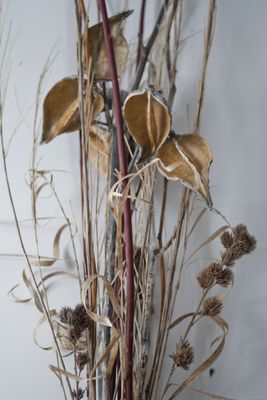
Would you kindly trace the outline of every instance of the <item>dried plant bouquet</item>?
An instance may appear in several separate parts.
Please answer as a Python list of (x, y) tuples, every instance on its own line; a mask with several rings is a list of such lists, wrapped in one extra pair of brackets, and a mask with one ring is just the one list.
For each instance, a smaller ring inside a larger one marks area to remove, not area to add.
[[(108, 17), (105, 0), (98, 0), (99, 22), (93, 24), (83, 0), (75, 0), (77, 35), (77, 75), (70, 77), (62, 77), (41, 100), (42, 84), (54, 56), (49, 57), (38, 86), (32, 145), (32, 164), (28, 174), (32, 205), (32, 217), (36, 254), (28, 254), (16, 210), (9, 174), (5, 128), (2, 122), (5, 87), (4, 80), (5, 62), (1, 68), (0, 129), (2, 157), (8, 193), (22, 250), (26, 263), (22, 278), (30, 294), (28, 299), (18, 299), (15, 287), (10, 290), (10, 296), (18, 302), (33, 302), (41, 314), (36, 330), (35, 341), (39, 327), (46, 322), (53, 341), (50, 348), (56, 355), (57, 364), (49, 366), (58, 379), (62, 389), (62, 398), (76, 400), (86, 398), (91, 400), (134, 399), (175, 399), (187, 388), (198, 391), (192, 383), (211, 367), (223, 351), (229, 327), (222, 315), (223, 300), (233, 285), (236, 265), (240, 258), (254, 250), (256, 242), (243, 223), (233, 227), (213, 205), (209, 185), (209, 171), (213, 159), (211, 148), (200, 131), (200, 121), (205, 90), (206, 70), (214, 32), (216, 5), (215, 0), (210, 0), (204, 32), (203, 62), (201, 66), (193, 132), (182, 134), (172, 122), (172, 110), (176, 92), (177, 59), (186, 40), (182, 38), (184, 0), (164, 0), (153, 29), (148, 38), (144, 39), (144, 18), (146, 10), (146, 0), (137, 3), (135, 12), (140, 13), (140, 21), (137, 47), (132, 55), (124, 33), (133, 10), (122, 10), (119, 14)], [(53, 172), (41, 168), (38, 161), (38, 144), (49, 147), (49, 142), (68, 132), (76, 132), (80, 148), (80, 198), (81, 222), (74, 220), (65, 210), (53, 178)], [(202, 270), (195, 272), (196, 293), (200, 294), (194, 310), (182, 315), (177, 301), (188, 267), (209, 244), (217, 240), (221, 246), (217, 256), (203, 265)], [(41, 256), (39, 250), (39, 235), (42, 228), (39, 223), (38, 200), (45, 189), (61, 211), (59, 228), (55, 232), (52, 257)], [(49, 280), (69, 276), (79, 288), (80, 298), (75, 307), (63, 303), (61, 309), (52, 308), (49, 301)], [(215, 325), (217, 334), (212, 342), (209, 355), (193, 345), (191, 335), (203, 320), (208, 320)], [(60, 245), (64, 231), (68, 232), (72, 250), (71, 262), (76, 266), (72, 271), (56, 268), (61, 255)], [(222, 225), (207, 238), (198, 237), (199, 224), (209, 214), (222, 221)], [(165, 234), (169, 210), (167, 206), (170, 181), (177, 186), (177, 215), (172, 215), (172, 226), (168, 226), (169, 238)], [(130, 76), (128, 90), (120, 90), (119, 81), (127, 69)], [(42, 132), (38, 131), (39, 106), (42, 105)], [(160, 191), (160, 208), (155, 206), (155, 190)], [(207, 397), (221, 399), (225, 397), (206, 392), (200, 392)], [(170, 354), (168, 350), (171, 336), (177, 338)], [(191, 244), (193, 236), (200, 244), (193, 250)], [(164, 46), (157, 48), (155, 57), (155, 44), (160, 39)], [(168, 372), (163, 366), (168, 365)]]

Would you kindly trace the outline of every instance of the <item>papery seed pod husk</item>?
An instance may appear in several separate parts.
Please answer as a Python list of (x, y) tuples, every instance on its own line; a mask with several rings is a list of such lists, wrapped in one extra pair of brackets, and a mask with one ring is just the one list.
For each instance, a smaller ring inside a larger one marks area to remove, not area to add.
[[(43, 130), (41, 143), (47, 143), (59, 135), (64, 133), (73, 132), (79, 130), (81, 126), (80, 121), (79, 108), (78, 77), (68, 77), (56, 83), (49, 91), (44, 101), (43, 108)], [(94, 120), (104, 107), (104, 100), (102, 95), (97, 91), (93, 89), (91, 103), (93, 108), (92, 115), (92, 120)]]
[(182, 181), (181, 182), (186, 186), (202, 195), (210, 208), (212, 204), (209, 188), (209, 181), (208, 177), (210, 165), (212, 161), (212, 154), (209, 145), (200, 135), (190, 134), (184, 135), (172, 136), (158, 149), (156, 156), (159, 160), (158, 165), (159, 170), (163, 175), (169, 179)]
[(54, 329), (59, 342), (62, 349), (70, 351), (73, 351), (74, 347), (74, 342), (76, 351), (85, 351), (87, 348), (87, 344), (86, 337), (84, 333), (78, 338), (74, 338), (73, 331), (73, 325), (61, 325), (63, 324), (56, 322), (58, 321), (54, 321), (53, 324)]
[[(95, 80), (111, 80), (108, 58), (104, 38), (103, 26), (102, 22), (89, 27), (87, 34), (87, 46), (88, 56), (91, 60), (91, 71)], [(129, 10), (118, 14), (110, 18), (109, 19), (110, 28), (114, 51), (115, 58), (117, 69), (117, 73), (119, 77), (124, 73), (127, 64), (129, 49), (127, 41), (123, 34), (122, 25), (123, 21), (130, 15), (132, 14), (133, 10)]]
[(169, 134), (171, 126), (171, 117), (164, 100), (160, 95), (153, 92), (149, 89), (147, 89), (140, 91), (135, 91), (128, 95), (124, 103), (123, 110), (126, 124), (131, 135), (137, 144), (142, 150), (142, 158), (144, 159), (152, 156), (163, 143)]
[(89, 160), (96, 169), (98, 169), (101, 174), (107, 177), (109, 172), (109, 161), (111, 141), (111, 136), (110, 132), (99, 125), (93, 124), (90, 128), (89, 132), (88, 149), (88, 154)]

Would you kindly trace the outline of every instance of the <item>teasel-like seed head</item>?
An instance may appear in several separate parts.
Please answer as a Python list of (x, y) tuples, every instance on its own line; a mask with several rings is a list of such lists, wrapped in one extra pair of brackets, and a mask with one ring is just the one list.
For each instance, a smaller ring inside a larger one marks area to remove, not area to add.
[(233, 235), (228, 231), (225, 231), (220, 237), (221, 242), (224, 247), (224, 248), (228, 250), (232, 245), (234, 241)]
[(76, 357), (76, 362), (78, 367), (81, 372), (87, 364), (89, 360), (89, 358), (87, 352), (79, 352)]
[(221, 270), (222, 268), (220, 264), (221, 263), (214, 263), (216, 262), (212, 263), (207, 267), (200, 272), (197, 277), (198, 282), (200, 287), (204, 289), (208, 289), (212, 287), (216, 282), (216, 278), (218, 274)]
[[(248, 233), (247, 227), (243, 224), (240, 224), (233, 228), (233, 232), (232, 236), (229, 232), (224, 232), (221, 236), (221, 241), (224, 246), (226, 250), (222, 255), (222, 263), (228, 266), (232, 266), (236, 263), (234, 262), (243, 256), (243, 255), (251, 253), (255, 249), (256, 245), (256, 241), (254, 237)], [(231, 245), (229, 244), (233, 241)]]
[(84, 304), (79, 304), (74, 308), (73, 315), (73, 319), (72, 328), (70, 332), (71, 340), (76, 341), (81, 337), (83, 333), (90, 325), (91, 321), (83, 305)]
[(233, 285), (234, 278), (234, 274), (231, 268), (227, 267), (226, 267), (219, 272), (216, 278), (216, 284), (226, 288), (227, 287), (231, 285)]
[(194, 350), (188, 340), (186, 340), (182, 343), (177, 344), (177, 347), (176, 352), (172, 353), (170, 356), (173, 360), (177, 367), (184, 368), (182, 369), (188, 370), (194, 359)]
[(84, 397), (85, 391), (84, 389), (83, 391), (80, 387), (77, 392), (74, 388), (72, 391), (73, 397), (75, 400), (80, 400)]
[(82, 331), (83, 331), (89, 327), (91, 321), (87, 313), (83, 304), (78, 304), (74, 309), (73, 313), (74, 313), (73, 323), (74, 327), (76, 326), (82, 329)]
[(216, 297), (215, 296), (206, 299), (203, 304), (202, 311), (203, 314), (206, 315), (210, 316), (214, 316), (218, 315), (222, 311), (223, 305), (221, 301)]
[(70, 307), (63, 306), (65, 307), (62, 307), (59, 313), (59, 318), (61, 322), (65, 324), (72, 325), (74, 316), (73, 311)]
[(243, 224), (239, 224), (233, 229), (234, 239), (235, 241), (240, 243), (243, 254), (248, 254), (255, 250), (256, 246), (256, 242), (255, 238), (251, 235), (249, 233), (246, 226)]

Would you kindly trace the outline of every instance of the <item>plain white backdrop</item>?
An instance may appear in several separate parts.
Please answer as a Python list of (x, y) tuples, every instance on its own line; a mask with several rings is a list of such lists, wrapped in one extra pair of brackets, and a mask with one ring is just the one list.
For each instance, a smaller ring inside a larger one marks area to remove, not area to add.
[[(231, 327), (223, 354), (214, 367), (216, 373), (210, 378), (208, 371), (193, 385), (197, 388), (241, 400), (267, 400), (266, 366), (267, 358), (267, 333), (266, 209), (267, 93), (266, 75), (267, 67), (267, 0), (218, 0), (215, 34), (207, 71), (205, 99), (201, 122), (200, 134), (205, 137), (211, 146), (214, 158), (211, 170), (211, 191), (215, 206), (234, 224), (243, 222), (256, 237), (258, 244), (255, 253), (241, 261), (237, 268), (234, 288), (224, 302), (223, 315)], [(25, 182), (25, 174), (30, 167), (32, 135), (33, 107), (38, 80), (53, 45), (58, 53), (46, 81), (44, 93), (57, 81), (76, 72), (75, 23), (73, 0), (10, 0), (4, 1), (5, 23), (12, 19), (12, 35), (11, 70), (5, 107), (4, 130), (6, 141), (24, 116), (10, 148), (7, 158), (11, 183), (19, 219), (24, 220), (31, 216), (30, 192)], [(1, 352), (0, 399), (44, 400), (62, 398), (58, 381), (48, 368), (49, 363), (55, 363), (55, 356), (50, 352), (41, 351), (33, 342), (32, 333), (39, 316), (33, 305), (12, 303), (6, 294), (13, 285), (20, 283), (24, 263), (23, 258), (0, 256), (0, 332)], [(185, 0), (182, 38), (192, 35), (181, 52), (177, 67), (177, 95), (173, 110), (173, 126), (178, 134), (190, 132), (195, 110), (203, 44), (203, 28), (207, 19), (208, 2), (204, 0)], [(63, 204), (70, 210), (69, 199), (73, 208), (78, 207), (79, 177), (78, 134), (61, 135), (47, 146), (41, 146), (39, 150), (41, 168), (67, 171), (56, 173), (56, 182)], [(1, 165), (0, 176), (0, 253), (21, 253), (9, 203)], [(51, 301), (54, 307), (77, 302), (78, 297), (77, 284), (67, 279), (51, 288)], [(191, 311), (199, 297), (194, 280), (199, 263), (189, 271), (179, 301), (183, 299), (178, 312)], [(214, 333), (212, 327), (206, 326), (192, 337), (199, 356), (209, 350), (210, 339)], [(136, 10), (127, 23), (126, 30), (132, 50), (137, 44), (136, 32), (140, 1), (129, 1), (129, 7)], [(149, 33), (161, 4), (159, 0), (147, 0), (145, 38)], [(196, 244), (221, 224), (216, 215), (210, 215), (203, 223)], [(47, 225), (40, 234), (41, 255), (51, 251), (51, 228)], [(177, 208), (177, 184), (172, 184), (167, 219), (171, 222)], [(59, 210), (51, 201), (40, 201), (40, 215), (60, 216)], [(28, 252), (34, 252), (31, 224), (23, 223), (23, 232)], [(110, 15), (121, 10), (125, 2), (114, 0), (108, 2)], [(187, 390), (180, 398), (186, 400), (201, 399), (201, 395)], [(173, 336), (167, 351), (172, 350), (178, 338)], [(94, 4), (90, 14), (91, 21), (97, 21)], [(41, 339), (44, 345), (50, 344), (45, 333)], [(215, 255), (219, 248), (215, 246), (210, 252)], [(171, 367), (167, 360), (164, 371)], [(80, 212), (73, 211), (77, 219)], [(125, 78), (122, 85), (128, 86)], [(19, 288), (22, 296), (26, 292)]]

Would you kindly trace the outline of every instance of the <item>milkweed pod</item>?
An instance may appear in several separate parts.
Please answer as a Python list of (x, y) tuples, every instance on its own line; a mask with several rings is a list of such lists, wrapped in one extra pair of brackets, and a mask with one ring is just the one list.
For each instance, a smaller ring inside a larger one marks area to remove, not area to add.
[[(108, 58), (104, 38), (103, 25), (102, 22), (88, 28), (86, 44), (87, 42), (87, 55), (90, 60), (91, 58), (91, 70), (95, 80), (111, 80), (111, 74), (110, 74)], [(129, 10), (118, 14), (110, 18), (109, 17), (109, 22), (114, 51), (115, 58), (117, 69), (117, 73), (119, 77), (122, 75), (126, 68), (129, 50), (128, 43), (123, 34), (123, 30), (122, 23), (128, 16), (132, 14), (133, 10)], [(84, 60), (86, 66), (89, 60)]]
[[(41, 143), (46, 143), (63, 133), (72, 132), (80, 129), (79, 101), (78, 90), (78, 77), (67, 77), (55, 84), (48, 93), (44, 101), (43, 108), (43, 130)], [(93, 108), (92, 113), (92, 120), (94, 120), (104, 107), (104, 103), (103, 96), (95, 90), (92, 90), (91, 103)]]
[(144, 157), (152, 156), (160, 147), (166, 139), (169, 134), (171, 126), (171, 118), (167, 106), (162, 98), (151, 91), (152, 90), (144, 90), (131, 93), (126, 99), (124, 103), (123, 110), (126, 123), (129, 131), (135, 141), (141, 148)]
[(202, 195), (210, 208), (212, 204), (209, 188), (209, 170), (212, 159), (212, 154), (209, 145), (200, 135), (190, 134), (186, 135), (171, 136), (157, 151), (156, 156), (158, 159), (158, 169), (163, 175), (169, 179), (182, 181), (181, 182), (186, 186)]
[(111, 135), (108, 130), (103, 128), (96, 124), (90, 126), (88, 145), (88, 156), (89, 160), (96, 169), (98, 169), (101, 174), (107, 177), (109, 170), (109, 159), (110, 151)]

